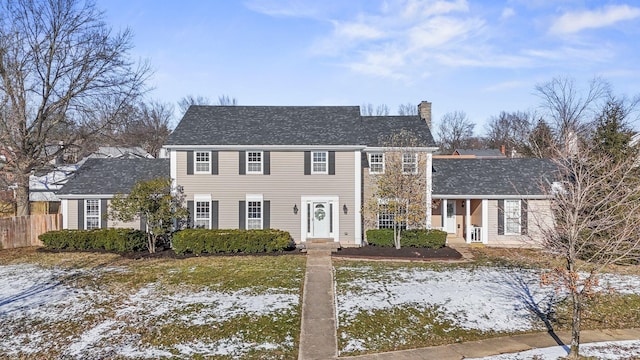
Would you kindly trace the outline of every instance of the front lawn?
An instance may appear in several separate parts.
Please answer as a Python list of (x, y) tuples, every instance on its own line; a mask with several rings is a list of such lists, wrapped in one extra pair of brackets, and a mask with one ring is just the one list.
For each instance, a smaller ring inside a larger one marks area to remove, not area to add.
[[(548, 325), (557, 330), (570, 328), (570, 309), (564, 300), (564, 293), (551, 286), (541, 286), (540, 275), (544, 270), (535, 262), (524, 262), (507, 259), (496, 265), (494, 259), (484, 258), (475, 263), (456, 264), (363, 262), (359, 261), (335, 261), (337, 298), (339, 349), (342, 355), (349, 355), (406, 349), (453, 343), (513, 334), (547, 330)], [(583, 329), (635, 327), (640, 326), (640, 275), (602, 274), (601, 279), (601, 293), (591, 301), (584, 317)]]
[(28, 249), (0, 250), (0, 339), (0, 357), (13, 358), (195, 358), (210, 357), (224, 359), (243, 357), (270, 359), (288, 359), (297, 357), (300, 323), (300, 305), (306, 258), (298, 256), (198, 257), (186, 259), (158, 259), (130, 260), (111, 254), (73, 253), (46, 253)]

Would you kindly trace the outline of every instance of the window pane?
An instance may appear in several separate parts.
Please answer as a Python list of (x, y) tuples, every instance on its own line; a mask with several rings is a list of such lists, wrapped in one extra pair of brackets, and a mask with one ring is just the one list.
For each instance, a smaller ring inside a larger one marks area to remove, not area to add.
[(370, 154), (370, 172), (375, 173), (382, 173), (384, 170), (384, 155), (380, 153), (372, 153), (374, 154)]
[(247, 152), (247, 171), (250, 172), (257, 173), (261, 173), (262, 171), (262, 152)]
[(504, 211), (505, 215), (505, 232), (511, 234), (519, 234), (521, 230), (520, 227), (520, 200), (505, 200), (505, 207)]
[(210, 153), (208, 152), (196, 152), (195, 155), (195, 170), (198, 172), (209, 172), (209, 167)]
[(262, 202), (260, 201), (247, 201), (247, 229), (262, 229), (262, 210), (261, 212)]
[(95, 229), (100, 228), (100, 223), (98, 218), (87, 218), (87, 229)]

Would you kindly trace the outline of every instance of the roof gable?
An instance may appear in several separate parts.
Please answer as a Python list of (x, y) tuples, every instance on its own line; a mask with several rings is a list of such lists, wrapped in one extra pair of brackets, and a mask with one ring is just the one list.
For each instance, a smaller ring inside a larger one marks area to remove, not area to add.
[(435, 147), (436, 145), (430, 130), (425, 121), (418, 116), (361, 116), (361, 126), (358, 137), (360, 143), (365, 144), (371, 147), (382, 147), (386, 146), (385, 141), (386, 136), (395, 132), (402, 131), (407, 131), (415, 136), (417, 140), (417, 146), (426, 147)]

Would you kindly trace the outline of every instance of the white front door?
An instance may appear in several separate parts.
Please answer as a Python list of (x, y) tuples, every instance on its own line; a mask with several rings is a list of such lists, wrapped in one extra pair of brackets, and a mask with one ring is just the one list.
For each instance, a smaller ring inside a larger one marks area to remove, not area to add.
[(313, 238), (328, 238), (330, 231), (330, 208), (328, 202), (313, 202), (312, 208), (313, 230)]
[(446, 216), (447, 217), (446, 224), (446, 229), (447, 233), (456, 233), (456, 217), (455, 213), (456, 213), (455, 201), (448, 201), (447, 203)]

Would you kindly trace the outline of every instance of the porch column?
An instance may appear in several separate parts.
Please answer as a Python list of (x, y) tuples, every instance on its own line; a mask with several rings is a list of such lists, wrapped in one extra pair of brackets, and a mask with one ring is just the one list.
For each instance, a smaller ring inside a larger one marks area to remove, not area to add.
[(488, 199), (482, 199), (482, 224), (481, 237), (482, 243), (487, 244), (488, 242), (488, 219), (489, 215), (488, 210)]
[(426, 156), (427, 156), (426, 161), (426, 228), (431, 230), (432, 226), (432, 153), (427, 151)]
[(442, 199), (441, 204), (441, 223), (442, 227), (445, 232), (448, 232), (447, 223), (447, 199)]
[(470, 228), (471, 230), (470, 213), (470, 199), (466, 199), (465, 202), (465, 209), (466, 207), (465, 214), (465, 219), (466, 237), (466, 241), (467, 243), (471, 243), (471, 233)]

